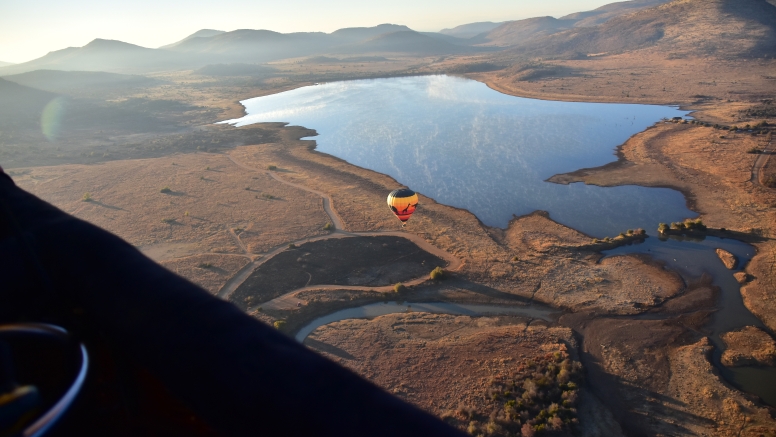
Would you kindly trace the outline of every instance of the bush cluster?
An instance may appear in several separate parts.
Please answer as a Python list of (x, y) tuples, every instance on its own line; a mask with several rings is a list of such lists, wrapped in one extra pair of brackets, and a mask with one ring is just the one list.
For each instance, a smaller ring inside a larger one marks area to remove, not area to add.
[(572, 361), (565, 351), (558, 351), (534, 360), (524, 360), (515, 367), (513, 374), (492, 379), (485, 393), (486, 399), (492, 411), (486, 416), (470, 409), (459, 408), (455, 413), (448, 415), (461, 420), (459, 426), (465, 429), (469, 434), (480, 437), (523, 437), (547, 435), (567, 435), (574, 431), (578, 423), (576, 406), (578, 399), (578, 388), (582, 381), (582, 368), (580, 363)]
[(407, 289), (407, 287), (401, 283), (396, 283), (393, 288), (394, 292), (397, 293), (402, 293), (406, 291)]
[(161, 194), (162, 193), (171, 193), (172, 191), (169, 186), (166, 186), (160, 189)]
[(435, 267), (430, 273), (430, 278), (433, 280), (439, 280), (444, 279), (445, 275), (445, 271), (440, 267)]
[(639, 228), (635, 229), (628, 229), (626, 232), (618, 234), (618, 236), (613, 238), (608, 237), (608, 236), (601, 239), (596, 238), (592, 239), (592, 243), (597, 244), (603, 242), (607, 243), (632, 237), (638, 237), (646, 235), (646, 230)]
[(701, 219), (687, 219), (683, 222), (673, 222), (669, 224), (665, 223), (660, 223), (658, 227), (658, 232), (663, 233), (667, 232), (669, 230), (676, 231), (695, 230), (704, 231), (708, 228), (703, 223)]

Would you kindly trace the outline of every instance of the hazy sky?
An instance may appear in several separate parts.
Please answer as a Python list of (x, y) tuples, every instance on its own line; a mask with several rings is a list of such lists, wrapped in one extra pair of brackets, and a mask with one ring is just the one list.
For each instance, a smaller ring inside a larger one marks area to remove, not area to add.
[(383, 23), (403, 24), (420, 31), (437, 31), (443, 28), (478, 21), (502, 21), (549, 15), (557, 17), (568, 13), (592, 9), (617, 0), (393, 0), (388, 1), (352, 0), (230, 0), (224, 1), (202, 0), (128, 0), (118, 2), (106, 0), (0, 0), (0, 61), (21, 63), (42, 56), (48, 52), (71, 46), (82, 46), (96, 38), (115, 39), (147, 47), (156, 47), (176, 41), (202, 28), (208, 28), (228, 31), (238, 29), (267, 29), (280, 32), (313, 31), (329, 32), (344, 27), (371, 26)]

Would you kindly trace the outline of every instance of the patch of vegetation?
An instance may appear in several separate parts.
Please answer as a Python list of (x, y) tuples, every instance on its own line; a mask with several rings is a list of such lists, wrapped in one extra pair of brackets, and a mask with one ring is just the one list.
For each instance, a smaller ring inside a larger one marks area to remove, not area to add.
[(528, 81), (541, 79), (549, 77), (563, 77), (570, 76), (575, 72), (571, 68), (538, 62), (531, 62), (519, 66), (511, 71), (516, 74), (516, 81)]
[(269, 165), (267, 168), (268, 170), (273, 171), (277, 170), (277, 166), (273, 165)]
[(673, 222), (669, 224), (664, 223), (660, 223), (658, 227), (658, 232), (662, 233), (666, 233), (670, 231), (680, 232), (689, 231), (704, 231), (708, 228), (702, 221), (701, 219), (687, 219), (682, 222)]
[(756, 147), (753, 147), (748, 150), (747, 149), (747, 153), (752, 154), (759, 154), (763, 152), (761, 149), (755, 146)]
[(166, 186), (162, 188), (161, 187), (160, 192), (163, 193), (167, 194), (172, 192), (171, 188), (168, 186)]
[(273, 325), (277, 330), (283, 330), (286, 324), (286, 321), (282, 320), (278, 320), (274, 322)]
[(161, 221), (164, 223), (168, 224), (172, 224), (176, 223), (176, 219), (174, 218), (163, 218)]
[(323, 230), (328, 231), (333, 229), (333, 226), (331, 222), (328, 222), (324, 225)]
[(94, 200), (93, 199), (90, 193), (86, 192), (87, 193), (84, 193), (82, 197), (82, 201), (86, 202), (90, 202)]
[(455, 73), (460, 74), (482, 72), (488, 72), (500, 70), (505, 68), (506, 66), (487, 62), (476, 62), (478, 63), (473, 63), (457, 65), (452, 66), (446, 69), (450, 73)]
[(407, 287), (401, 283), (398, 283), (394, 285), (393, 289), (395, 293), (403, 293), (407, 291)]
[(205, 269), (209, 269), (213, 267), (213, 266), (211, 263), (207, 262), (203, 262), (198, 265), (198, 268)]
[(443, 414), (443, 419), (467, 431), (473, 436), (506, 437), (552, 435), (567, 435), (575, 431), (578, 424), (577, 412), (578, 392), (579, 386), (582, 382), (582, 368), (580, 363), (572, 361), (565, 351), (560, 350), (535, 360), (525, 359), (515, 365), (511, 374), (503, 375), (491, 379), (484, 394), (487, 404), (480, 412), (470, 408), (463, 408)]
[(276, 69), (266, 65), (249, 64), (241, 63), (235, 63), (233, 64), (210, 64), (193, 71), (193, 74), (199, 75), (216, 76), (257, 76), (270, 74), (276, 71)]
[(745, 110), (741, 111), (745, 116), (755, 118), (771, 118), (776, 117), (776, 106), (772, 100), (762, 100), (761, 103)]
[(430, 273), (430, 278), (433, 280), (441, 280), (445, 278), (445, 270), (440, 267), (435, 267)]
[(291, 249), (295, 249), (297, 246), (293, 243), (289, 243), (288, 248)]
[(265, 193), (261, 195), (263, 196), (262, 197), (268, 200), (278, 199), (276, 197), (270, 194)]
[(770, 176), (766, 177), (764, 181), (764, 185), (770, 188), (776, 188), (776, 175), (768, 175)]

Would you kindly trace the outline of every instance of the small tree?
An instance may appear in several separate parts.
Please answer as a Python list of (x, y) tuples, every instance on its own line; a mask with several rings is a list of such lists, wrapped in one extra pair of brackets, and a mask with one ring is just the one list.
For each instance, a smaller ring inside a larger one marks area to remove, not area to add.
[(669, 229), (669, 225), (666, 223), (660, 223), (658, 227), (658, 232), (660, 233), (664, 233), (668, 231)]
[(439, 280), (444, 279), (445, 274), (444, 270), (440, 267), (437, 267), (432, 270), (430, 274), (430, 278), (433, 280)]
[(169, 186), (166, 186), (160, 189), (161, 194), (162, 193), (166, 193), (165, 194), (169, 193), (173, 192), (172, 191)]
[(394, 292), (397, 293), (402, 293), (406, 291), (407, 289), (407, 287), (401, 283), (396, 283), (393, 288)]
[(286, 323), (286, 321), (282, 320), (278, 320), (274, 322), (273, 325), (277, 330), (281, 330), (285, 327)]
[(90, 193), (86, 192), (87, 193), (84, 193), (82, 197), (82, 201), (86, 202), (90, 202), (94, 200), (93, 199)]

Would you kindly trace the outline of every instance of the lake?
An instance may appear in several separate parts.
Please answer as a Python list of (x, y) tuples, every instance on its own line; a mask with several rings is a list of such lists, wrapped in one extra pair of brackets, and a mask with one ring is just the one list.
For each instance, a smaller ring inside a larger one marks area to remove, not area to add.
[(630, 137), (665, 117), (685, 116), (687, 112), (671, 107), (649, 105), (564, 102), (520, 98), (499, 93), (476, 81), (448, 76), (409, 77), (338, 82), (305, 87), (277, 94), (245, 100), (246, 116), (223, 122), (239, 126), (262, 122), (285, 122), (317, 130), (317, 150), (343, 159), (355, 165), (390, 175), (400, 183), (441, 203), (469, 210), (488, 226), (505, 228), (512, 217), (538, 210), (548, 211), (554, 220), (596, 237), (614, 236), (625, 230), (639, 227), (652, 231), (661, 222), (677, 221), (698, 215), (688, 209), (683, 194), (671, 189), (628, 186), (605, 188), (581, 184), (561, 185), (545, 182), (551, 176), (584, 168), (599, 166), (616, 160), (615, 149)]

